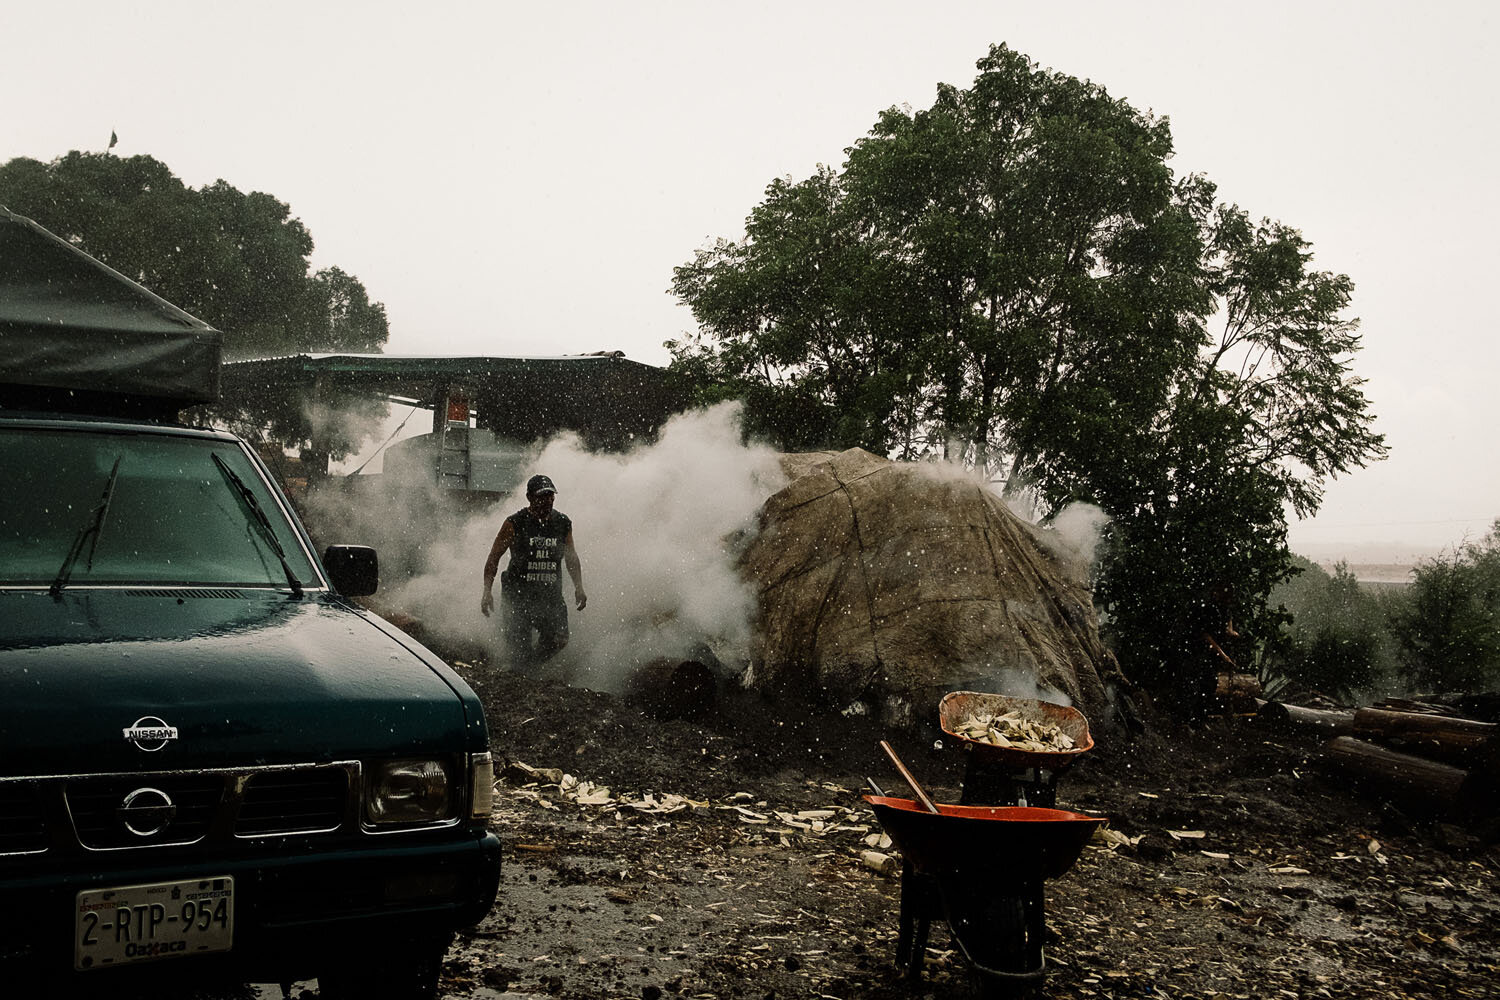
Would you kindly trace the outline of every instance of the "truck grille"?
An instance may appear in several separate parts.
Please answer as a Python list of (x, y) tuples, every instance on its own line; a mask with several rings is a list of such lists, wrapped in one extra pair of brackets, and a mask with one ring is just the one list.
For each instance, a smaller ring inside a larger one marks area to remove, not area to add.
[(47, 846), (47, 834), (40, 791), (34, 784), (26, 783), (0, 784), (0, 854), (17, 854), (44, 851)]
[(236, 835), (249, 836), (302, 832), (327, 832), (339, 827), (346, 813), (349, 791), (348, 773), (342, 768), (331, 767), (297, 771), (260, 773), (250, 777), (235, 827)]
[(123, 774), (49, 778), (0, 779), (0, 856), (36, 853), (57, 849), (122, 850), (281, 835), (316, 835), (357, 828), (358, 762), (189, 772)]
[(106, 849), (191, 844), (206, 837), (223, 797), (225, 783), (222, 775), (133, 775), (68, 782), (65, 788), (66, 802), (80, 843), (91, 849)]

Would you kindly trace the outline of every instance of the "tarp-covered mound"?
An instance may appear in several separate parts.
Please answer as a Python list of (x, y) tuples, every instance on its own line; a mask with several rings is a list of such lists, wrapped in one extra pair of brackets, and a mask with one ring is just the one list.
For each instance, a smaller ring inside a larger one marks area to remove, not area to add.
[(838, 707), (858, 706), (902, 725), (935, 717), (938, 696), (950, 689), (971, 689), (1022, 694), (1031, 683), (1064, 694), (1091, 719), (1107, 723), (1105, 681), (1119, 676), (1112, 656), (1099, 640), (1097, 621), (1085, 583), (1064, 557), (1052, 554), (1039, 532), (1010, 512), (982, 483), (930, 465), (895, 463), (856, 448), (837, 454), (786, 457), (791, 482), (763, 505), (760, 531), (741, 557), (741, 570), (759, 590), (759, 632), (747, 681), (753, 687), (784, 693), (822, 694)]

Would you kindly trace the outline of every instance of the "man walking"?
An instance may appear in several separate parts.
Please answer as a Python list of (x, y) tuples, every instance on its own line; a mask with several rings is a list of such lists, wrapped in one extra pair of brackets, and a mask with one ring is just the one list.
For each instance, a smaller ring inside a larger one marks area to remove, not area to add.
[(564, 564), (573, 583), (577, 610), (583, 610), (588, 602), (581, 582), (581, 564), (573, 543), (571, 518), (553, 508), (556, 489), (549, 477), (536, 474), (527, 483), (528, 506), (505, 518), (485, 562), (481, 611), (488, 618), (494, 605), (492, 589), (502, 555), (508, 550), (512, 553), (507, 569), (500, 575), (505, 614), (502, 628), (511, 665), (515, 669), (525, 669), (542, 664), (562, 649), (569, 642), (568, 613), (562, 592), (560, 570)]

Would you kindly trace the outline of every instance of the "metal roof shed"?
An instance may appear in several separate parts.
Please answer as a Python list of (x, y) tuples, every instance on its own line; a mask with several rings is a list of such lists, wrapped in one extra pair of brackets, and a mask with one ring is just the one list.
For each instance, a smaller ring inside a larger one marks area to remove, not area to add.
[(627, 359), (616, 352), (554, 357), (364, 355), (360, 354), (307, 354), (227, 363), (223, 370), (223, 402), (233, 405), (286, 404), (289, 389), (305, 399), (331, 401), (350, 395), (380, 398), (433, 409), (433, 431), (443, 430), (451, 401), (460, 400), (479, 428), (524, 443), (561, 431), (574, 430), (593, 448), (622, 448), (643, 435), (652, 434), (667, 417), (683, 408), (689, 396), (667, 370)]

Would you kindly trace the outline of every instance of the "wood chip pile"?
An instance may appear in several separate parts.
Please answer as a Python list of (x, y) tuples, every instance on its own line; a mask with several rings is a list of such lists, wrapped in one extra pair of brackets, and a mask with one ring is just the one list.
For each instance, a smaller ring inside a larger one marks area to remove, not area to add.
[(1055, 752), (1075, 749), (1075, 740), (1055, 725), (1024, 718), (1019, 711), (1011, 711), (1000, 715), (981, 713), (968, 717), (955, 727), (954, 732), (966, 738), (996, 746), (1038, 752)]

